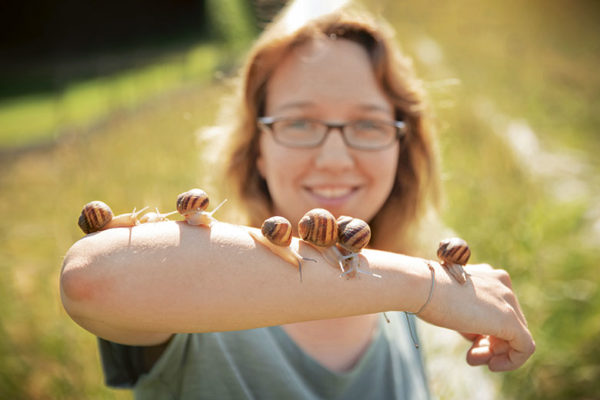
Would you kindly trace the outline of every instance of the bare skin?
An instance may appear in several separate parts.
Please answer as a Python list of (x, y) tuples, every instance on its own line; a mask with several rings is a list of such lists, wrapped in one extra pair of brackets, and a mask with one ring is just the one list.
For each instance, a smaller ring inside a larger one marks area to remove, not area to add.
[[(244, 228), (217, 222), (210, 229), (190, 226), (184, 223), (164, 222), (127, 228), (117, 228), (89, 235), (74, 244), (67, 254), (61, 274), (61, 295), (66, 310), (77, 323), (94, 334), (116, 342), (148, 346), (164, 343), (176, 332), (204, 332), (236, 330), (324, 319), (322, 328), (350, 323), (342, 317), (361, 316), (353, 322), (367, 329), (351, 329), (358, 335), (342, 342), (334, 350), (320, 361), (333, 369), (346, 370), (362, 353), (371, 336), (374, 313), (391, 310), (416, 311), (427, 298), (431, 276), (423, 260), (392, 253), (365, 249), (361, 262), (383, 278), (362, 277), (346, 281), (314, 250), (295, 239), (292, 244), (302, 255), (319, 260), (305, 267), (303, 283), (299, 282), (295, 268), (253, 241)], [(459, 285), (436, 263), (436, 287), (431, 302), (419, 316), (430, 323), (470, 334), (475, 343), (468, 355), (469, 362), (474, 365), (487, 364), (491, 370), (512, 370), (523, 364), (533, 352), (535, 347), (506, 272), (486, 266), (466, 266), (471, 276), (465, 285)], [(302, 332), (290, 325), (286, 330), (310, 354), (317, 354), (322, 343), (304, 339)]]

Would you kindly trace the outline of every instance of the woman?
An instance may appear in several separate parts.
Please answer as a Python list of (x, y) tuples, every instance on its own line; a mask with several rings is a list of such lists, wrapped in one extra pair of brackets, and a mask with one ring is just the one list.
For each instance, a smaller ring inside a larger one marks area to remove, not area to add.
[(61, 276), (61, 292), (66, 310), (76, 322), (99, 337), (108, 384), (133, 388), (137, 398), (429, 398), (428, 389), (419, 351), (414, 347), (409, 330), (393, 312), (390, 325), (382, 321), (381, 312), (389, 310), (416, 312), (426, 321), (461, 332), (474, 343), (466, 358), (471, 365), (487, 364), (491, 370), (512, 370), (526, 362), (535, 347), (506, 272), (485, 265), (467, 266), (468, 280), (461, 286), (439, 264), (403, 254), (416, 254), (418, 232), (425, 211), (435, 202), (437, 173), (422, 95), (407, 61), (394, 50), (389, 37), (373, 22), (342, 11), (316, 19), (294, 31), (285, 31), (282, 24), (273, 24), (256, 43), (246, 65), (232, 129), (233, 136), (228, 169), (230, 179), (239, 186), (241, 207), (246, 208), (249, 225), (258, 226), (269, 216), (282, 215), (295, 224), (309, 208), (326, 208), (336, 216), (348, 215), (369, 221), (374, 234), (370, 249), (362, 250), (361, 265), (382, 278), (364, 275), (344, 280), (316, 250), (294, 238), (291, 246), (317, 263), (304, 263), (302, 283), (296, 269), (254, 241), (243, 227), (217, 222), (207, 229), (174, 222), (141, 225), (128, 229), (112, 229), (84, 237), (68, 251)]

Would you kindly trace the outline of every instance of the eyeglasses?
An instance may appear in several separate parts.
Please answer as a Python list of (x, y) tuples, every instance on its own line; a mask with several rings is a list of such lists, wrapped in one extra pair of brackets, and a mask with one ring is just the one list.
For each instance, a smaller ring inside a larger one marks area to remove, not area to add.
[(257, 120), (259, 126), (271, 132), (275, 141), (283, 146), (298, 148), (314, 148), (320, 146), (325, 140), (331, 129), (340, 129), (345, 144), (352, 148), (362, 150), (381, 150), (391, 145), (397, 140), (405, 136), (406, 124), (402, 121), (358, 120), (343, 123), (332, 123), (313, 119), (299, 118), (289, 118), (261, 117)]

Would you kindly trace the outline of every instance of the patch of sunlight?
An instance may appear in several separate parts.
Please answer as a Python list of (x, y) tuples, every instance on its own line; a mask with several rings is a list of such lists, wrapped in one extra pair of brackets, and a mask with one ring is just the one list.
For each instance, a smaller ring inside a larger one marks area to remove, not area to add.
[(295, 0), (289, 6), (282, 19), (283, 26), (287, 32), (293, 32), (310, 20), (330, 13), (344, 6), (349, 3), (349, 0)]
[(523, 170), (527, 172), (534, 178), (542, 181), (548, 189), (549, 195), (561, 202), (567, 202), (584, 200), (591, 206), (586, 214), (587, 224), (587, 239), (592, 246), (600, 242), (600, 192), (597, 188), (597, 179), (590, 166), (580, 154), (563, 149), (551, 151), (547, 149), (534, 130), (526, 120), (511, 118), (497, 110), (491, 100), (487, 98), (479, 97), (474, 103), (473, 109), (475, 114), (490, 127), (490, 131), (499, 136), (512, 151)]
[(437, 42), (431, 38), (427, 36), (421, 36), (414, 44), (414, 49), (416, 57), (423, 63), (429, 66), (433, 66), (438, 65), (442, 63), (444, 58), (441, 46)]
[(425, 354), (427, 374), (432, 393), (432, 398), (441, 400), (464, 399), (492, 400), (497, 399), (500, 392), (500, 377), (491, 373), (484, 367), (473, 367), (468, 364), (465, 359), (469, 344), (461, 335), (454, 331), (429, 324), (417, 318), (418, 331), (422, 341)]
[(568, 201), (587, 197), (590, 193), (590, 188), (586, 178), (590, 172), (590, 168), (581, 158), (578, 154), (568, 153), (564, 150), (558, 151), (550, 151), (545, 149), (537, 135), (526, 120), (510, 118), (497, 110), (489, 99), (483, 98), (478, 98), (474, 105), (475, 114), (488, 124), (493, 132), (503, 139), (513, 153), (523, 169), (538, 179), (544, 179), (548, 185), (552, 194), (559, 200)]

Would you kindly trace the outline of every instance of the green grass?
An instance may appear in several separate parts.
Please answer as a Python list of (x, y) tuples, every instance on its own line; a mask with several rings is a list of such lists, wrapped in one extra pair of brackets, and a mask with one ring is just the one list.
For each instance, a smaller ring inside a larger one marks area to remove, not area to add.
[(148, 65), (86, 80), (76, 80), (66, 85), (61, 91), (13, 98), (0, 102), (0, 148), (15, 148), (54, 138), (67, 131), (77, 131), (118, 111), (136, 107), (172, 88), (208, 80), (226, 54), (215, 44), (199, 44), (184, 52), (164, 56), (159, 60)]
[[(472, 244), (475, 262), (485, 262), (509, 270), (537, 345), (537, 352), (523, 368), (502, 376), (502, 398), (527, 399), (596, 399), (600, 389), (600, 358), (596, 341), (600, 332), (600, 297), (598, 275), (600, 234), (593, 227), (600, 217), (599, 142), (597, 131), (600, 119), (594, 105), (600, 92), (600, 78), (594, 71), (600, 63), (600, 42), (594, 39), (600, 32), (596, 22), (599, 8), (591, 2), (577, 1), (566, 7), (561, 2), (479, 2), (466, 0), (458, 2), (420, 2), (395, 8), (390, 1), (384, 14), (394, 21), (399, 37), (405, 48), (418, 54), (425, 37), (435, 41), (443, 53), (438, 63), (415, 57), (416, 65), (429, 86), (434, 87), (437, 80), (458, 79), (461, 84), (431, 91), (440, 130), (446, 200), (444, 219)], [(525, 122), (537, 134), (541, 150), (563, 157), (552, 160), (539, 158), (539, 162), (556, 172), (549, 174), (536, 172), (535, 158), (521, 159), (506, 141), (508, 122)], [(484, 105), (488, 113), (477, 115)]]
[[(600, 390), (600, 352), (597, 339), (600, 333), (600, 296), (598, 288), (598, 238), (590, 227), (600, 217), (589, 210), (599, 210), (598, 115), (591, 105), (600, 89), (600, 81), (594, 69), (599, 64), (593, 6), (580, 0), (560, 9), (555, 2), (489, 2), (483, 10), (477, 1), (456, 2), (382, 3), (382, 12), (395, 23), (401, 45), (413, 55), (425, 36), (435, 41), (444, 53), (440, 63), (427, 63), (415, 56), (416, 67), (430, 88), (438, 122), (446, 193), (445, 221), (472, 245), (474, 262), (486, 262), (509, 271), (538, 347), (534, 356), (522, 369), (502, 375), (502, 398), (529, 399), (594, 399)], [(36, 97), (12, 100), (11, 113), (5, 113), (7, 102), (0, 107), (1, 133), (7, 124), (33, 126), (11, 139), (13, 144), (48, 138), (44, 126), (83, 126), (108, 112), (112, 117), (93, 133), (75, 136), (47, 150), (30, 152), (2, 162), (0, 177), (0, 315), (0, 398), (16, 399), (132, 398), (129, 394), (104, 388), (94, 337), (71, 322), (59, 303), (58, 278), (63, 256), (71, 244), (83, 235), (75, 224), (82, 205), (93, 198), (107, 201), (118, 214), (147, 204), (165, 211), (173, 209), (176, 195), (189, 187), (206, 186), (212, 180), (196, 141), (196, 129), (213, 123), (223, 88), (194, 77), (212, 72), (215, 50), (207, 46), (157, 64), (68, 87), (58, 100)], [(544, 149), (573, 156), (586, 167), (570, 178), (583, 181), (586, 191), (557, 198), (553, 193), (558, 177), (535, 174), (508, 146), (503, 134), (506, 120), (524, 120), (536, 132)], [(457, 77), (462, 84), (440, 88), (434, 82)], [(476, 113), (484, 102), (494, 107), (486, 117)]]

